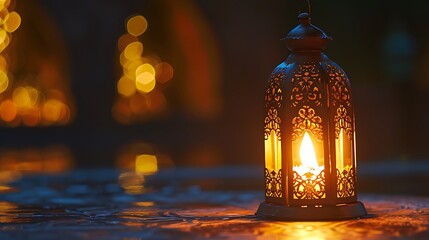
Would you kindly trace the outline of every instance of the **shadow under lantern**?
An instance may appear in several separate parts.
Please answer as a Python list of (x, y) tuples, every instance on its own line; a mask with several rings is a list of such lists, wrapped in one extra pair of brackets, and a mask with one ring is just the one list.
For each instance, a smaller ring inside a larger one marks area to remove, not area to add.
[(301, 13), (298, 17), (299, 25), (289, 32), (285, 39), (287, 46), (291, 53), (286, 60), (275, 68), (268, 82), (268, 86), (265, 95), (265, 119), (264, 123), (265, 163), (265, 201), (260, 204), (256, 214), (260, 216), (277, 219), (308, 220), (340, 219), (353, 218), (365, 215), (366, 211), (364, 205), (357, 201), (356, 182), (355, 132), (354, 115), (350, 84), (345, 72), (322, 52), (331, 38), (321, 30), (310, 23), (310, 16), (306, 13)]

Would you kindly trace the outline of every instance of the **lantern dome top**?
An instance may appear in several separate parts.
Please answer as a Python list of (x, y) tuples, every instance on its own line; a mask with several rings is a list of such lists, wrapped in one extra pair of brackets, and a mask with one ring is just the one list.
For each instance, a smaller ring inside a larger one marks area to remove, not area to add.
[(312, 24), (311, 23), (311, 19), (308, 13), (301, 13), (298, 17), (299, 25), (290, 31), (284, 39), (289, 50), (293, 52), (319, 52), (326, 49), (327, 44), (328, 40), (333, 40), (325, 32)]

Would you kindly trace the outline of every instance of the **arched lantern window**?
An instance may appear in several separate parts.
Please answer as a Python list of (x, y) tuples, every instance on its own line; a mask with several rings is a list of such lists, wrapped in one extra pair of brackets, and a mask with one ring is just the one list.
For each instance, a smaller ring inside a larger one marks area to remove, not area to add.
[(322, 52), (330, 39), (322, 30), (311, 24), (309, 14), (301, 13), (298, 17), (299, 25), (289, 32), (285, 39), (288, 48), (291, 52), (287, 59), (275, 68), (269, 80), (265, 95), (264, 141), (265, 149), (265, 202), (261, 203), (256, 214), (261, 216), (282, 219), (311, 220), (353, 218), (367, 214), (364, 205), (357, 201), (356, 182), (355, 134), (354, 113), (350, 82), (344, 71)]

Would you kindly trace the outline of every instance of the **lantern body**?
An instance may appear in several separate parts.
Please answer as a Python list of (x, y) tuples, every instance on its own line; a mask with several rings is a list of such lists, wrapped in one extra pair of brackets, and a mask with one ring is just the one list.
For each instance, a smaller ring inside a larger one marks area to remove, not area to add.
[(312, 219), (347, 218), (360, 216), (366, 214), (363, 204), (357, 201), (356, 182), (355, 134), (354, 115), (350, 83), (344, 71), (322, 52), (330, 38), (321, 30), (310, 24), (309, 14), (301, 14), (299, 18), (300, 24), (287, 35), (286, 42), (291, 53), (286, 60), (275, 68), (269, 80), (265, 95), (264, 137), (265, 157), (265, 202), (261, 204), (257, 214), (268, 217), (292, 219)]

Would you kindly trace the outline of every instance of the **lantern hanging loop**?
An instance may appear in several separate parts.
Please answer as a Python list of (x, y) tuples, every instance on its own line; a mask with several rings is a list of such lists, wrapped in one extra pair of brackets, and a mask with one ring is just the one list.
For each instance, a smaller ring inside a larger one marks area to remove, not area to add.
[[(307, 10), (309, 11), (307, 11), (309, 16), (311, 16), (311, 7), (310, 0), (306, 0), (307, 6)], [(299, 13), (301, 13), (301, 11), (299, 8)]]

